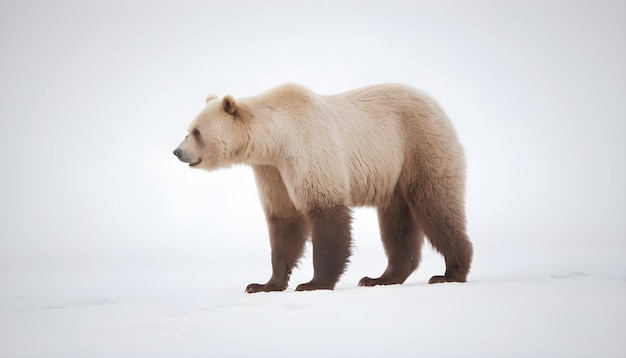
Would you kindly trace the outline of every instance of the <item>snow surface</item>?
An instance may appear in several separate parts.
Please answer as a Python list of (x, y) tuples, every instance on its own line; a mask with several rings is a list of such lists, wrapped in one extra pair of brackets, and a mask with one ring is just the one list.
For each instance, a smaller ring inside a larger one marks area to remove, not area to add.
[(244, 294), (243, 289), (251, 273), (229, 273), (228, 278), (217, 282), (209, 279), (208, 272), (165, 270), (127, 273), (117, 278), (88, 273), (49, 277), (2, 276), (0, 283), (4, 289), (0, 303), (0, 357), (250, 357), (257, 356), (282, 357), (623, 357), (626, 350), (626, 270), (612, 267), (590, 267), (580, 271), (557, 271), (502, 273), (475, 272), (467, 284), (431, 285), (412, 279), (400, 286), (357, 288), (355, 274), (343, 280), (335, 291), (294, 292), (292, 288), (282, 293)]
[[(626, 357), (626, 1), (500, 0), (225, 1), (182, 0), (0, 1), (0, 312), (0, 357), (256, 357)], [(440, 102), (456, 127), (468, 160), (467, 210), (469, 234), (475, 248), (474, 264), (467, 284), (426, 285), (430, 276), (444, 273), (443, 259), (426, 245), (421, 267), (400, 287), (357, 288), (360, 277), (381, 274), (386, 264), (373, 209), (355, 210), (353, 261), (334, 292), (293, 292), (293, 287), (312, 278), (310, 253), (294, 273), (287, 292), (249, 295), (242, 292), (249, 282), (265, 282), (271, 275), (267, 231), (250, 169), (241, 167), (210, 173), (188, 169), (171, 154), (209, 93), (241, 97), (255, 94), (285, 82), (297, 82), (325, 95), (382, 82), (399, 82), (422, 89)]]

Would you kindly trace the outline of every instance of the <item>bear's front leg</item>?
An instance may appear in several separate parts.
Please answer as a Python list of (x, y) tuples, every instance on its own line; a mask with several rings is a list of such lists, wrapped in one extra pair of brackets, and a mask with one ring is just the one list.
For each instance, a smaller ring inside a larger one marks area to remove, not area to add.
[(272, 215), (267, 217), (271, 247), (272, 275), (268, 282), (264, 284), (252, 283), (245, 288), (247, 293), (278, 291), (286, 290), (292, 270), (303, 253), (307, 236), (306, 223), (303, 215), (299, 214), (289, 218), (283, 218)]
[(313, 261), (314, 269), (314, 277), (310, 282), (301, 284), (297, 286), (296, 291), (306, 291), (322, 289), (332, 290), (347, 266), (348, 260), (351, 253), (351, 210), (345, 205), (339, 205), (326, 209), (318, 209), (310, 210), (307, 214), (312, 230)]

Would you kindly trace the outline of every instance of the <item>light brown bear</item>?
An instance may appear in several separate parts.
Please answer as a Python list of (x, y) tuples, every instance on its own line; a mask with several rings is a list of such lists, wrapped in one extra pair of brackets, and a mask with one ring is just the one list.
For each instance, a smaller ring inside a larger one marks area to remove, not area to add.
[(389, 265), (379, 278), (361, 278), (359, 286), (402, 284), (419, 265), (424, 235), (445, 258), (446, 270), (444, 276), (433, 276), (428, 283), (466, 282), (474, 250), (467, 236), (464, 204), (465, 166), (463, 151), (451, 122), (435, 101), (423, 93), (406, 86), (391, 84), (371, 86), (331, 96), (319, 95), (298, 85), (286, 84), (260, 95), (236, 100), (231, 95), (219, 100), (214, 96), (207, 98), (206, 106), (193, 121), (183, 141), (173, 154), (191, 167), (211, 170), (237, 164), (246, 164), (252, 166), (268, 225), (271, 248), (272, 276), (266, 284), (249, 284), (245, 292), (280, 291), (287, 289), (290, 274), (302, 255), (308, 236), (312, 239), (314, 275), (311, 281), (297, 286), (296, 291), (332, 289), (346, 268), (351, 252), (351, 206), (376, 206), (382, 239)]

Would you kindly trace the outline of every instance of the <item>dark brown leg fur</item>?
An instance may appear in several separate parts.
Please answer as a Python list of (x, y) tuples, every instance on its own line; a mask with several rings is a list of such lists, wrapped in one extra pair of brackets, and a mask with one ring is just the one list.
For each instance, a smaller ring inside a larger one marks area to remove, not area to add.
[(423, 234), (412, 215), (410, 210), (405, 201), (397, 192), (395, 197), (387, 207), (378, 207), (378, 217), (382, 240), (388, 260), (388, 266), (382, 275), (376, 279), (365, 277), (360, 280), (359, 286), (371, 286), (380, 285), (399, 284), (403, 283), (410, 274), (416, 269), (420, 262), (421, 248), (423, 241)]
[(307, 236), (306, 222), (304, 216), (300, 215), (293, 218), (280, 218), (273, 216), (267, 218), (270, 236), (272, 268), (273, 272), (271, 277), (266, 284), (258, 284), (254, 283), (247, 286), (246, 291), (248, 293), (276, 291), (282, 291), (286, 289), (292, 270), (296, 265), (303, 252)]
[(328, 209), (315, 209), (310, 211), (307, 217), (311, 225), (312, 233), (314, 276), (310, 282), (298, 285), (295, 291), (306, 291), (322, 289), (333, 290), (339, 278), (346, 268), (351, 251), (351, 211), (346, 205), (338, 205)]
[(428, 283), (461, 282), (466, 282), (473, 256), (473, 247), (467, 236), (466, 231), (465, 216), (461, 205), (459, 209), (455, 209), (456, 205), (451, 205), (444, 210), (415, 208), (420, 221), (423, 225), (426, 235), (434, 248), (445, 257), (446, 269), (444, 276), (432, 276)]

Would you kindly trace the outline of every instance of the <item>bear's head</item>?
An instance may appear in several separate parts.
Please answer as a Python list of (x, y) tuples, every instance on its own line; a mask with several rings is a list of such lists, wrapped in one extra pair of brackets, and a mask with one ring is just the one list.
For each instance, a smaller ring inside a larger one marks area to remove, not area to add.
[(192, 167), (210, 170), (224, 167), (237, 162), (237, 157), (245, 148), (249, 139), (247, 127), (252, 117), (246, 105), (236, 102), (232, 96), (226, 96), (221, 100), (212, 95), (207, 98), (205, 107), (196, 117), (189, 126), (187, 135), (182, 142), (173, 152), (178, 159)]

